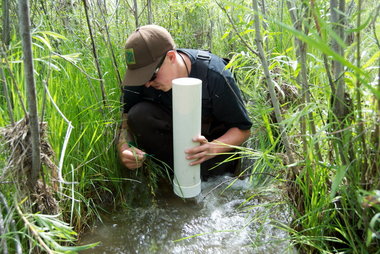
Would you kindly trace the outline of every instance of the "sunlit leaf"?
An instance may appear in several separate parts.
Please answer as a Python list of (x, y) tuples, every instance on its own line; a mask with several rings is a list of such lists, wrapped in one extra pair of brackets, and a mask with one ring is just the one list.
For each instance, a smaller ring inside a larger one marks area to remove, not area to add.
[(362, 67), (365, 69), (374, 65), (377, 60), (378, 62), (378, 60), (380, 57), (380, 51), (377, 51), (376, 53), (372, 55), (370, 59), (365, 63), (364, 63)]
[(332, 199), (334, 198), (339, 186), (342, 182), (342, 181), (345, 176), (347, 170), (347, 166), (343, 165), (339, 166), (337, 166), (336, 171), (336, 173), (332, 181), (331, 191), (330, 194), (330, 198)]
[(45, 38), (41, 36), (35, 35), (33, 36), (32, 37), (32, 38), (41, 42), (46, 46), (47, 46), (49, 50), (52, 50), (52, 47), (49, 41)]

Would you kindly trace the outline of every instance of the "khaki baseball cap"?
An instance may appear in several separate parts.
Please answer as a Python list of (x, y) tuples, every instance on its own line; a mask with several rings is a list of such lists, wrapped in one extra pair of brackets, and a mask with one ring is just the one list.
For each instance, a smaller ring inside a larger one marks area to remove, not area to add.
[(138, 86), (143, 85), (150, 80), (158, 65), (167, 52), (175, 48), (174, 40), (166, 29), (157, 25), (147, 25), (137, 28), (128, 38), (125, 47), (127, 68), (122, 85), (125, 86)]

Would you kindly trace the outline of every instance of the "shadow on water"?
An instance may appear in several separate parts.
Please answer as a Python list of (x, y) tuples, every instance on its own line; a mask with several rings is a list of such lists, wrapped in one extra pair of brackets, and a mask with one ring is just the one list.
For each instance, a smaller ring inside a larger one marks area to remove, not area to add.
[(274, 186), (270, 187), (250, 188), (247, 180), (237, 180), (230, 188), (225, 189), (234, 179), (228, 176), (220, 176), (202, 183), (202, 193), (196, 198), (184, 200), (174, 195), (170, 188), (165, 188), (157, 198), (155, 203), (147, 207), (138, 207), (131, 210), (118, 212), (103, 217), (103, 222), (95, 225), (92, 231), (83, 235), (80, 244), (92, 243), (97, 241), (102, 242), (97, 247), (80, 253), (210, 253), (214, 254), (219, 253), (294, 253), (288, 239), (288, 234), (277, 227), (278, 222), (288, 224), (290, 216), (289, 211), (281, 196), (280, 191)]

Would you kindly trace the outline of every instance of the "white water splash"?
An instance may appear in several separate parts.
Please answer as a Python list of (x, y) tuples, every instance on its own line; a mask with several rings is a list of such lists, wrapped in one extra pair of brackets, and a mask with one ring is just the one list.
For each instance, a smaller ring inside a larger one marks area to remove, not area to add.
[(237, 180), (230, 188), (225, 189), (233, 179), (227, 176), (212, 179), (202, 184), (202, 194), (195, 199), (183, 200), (173, 195), (166, 196), (158, 198), (157, 204), (150, 207), (138, 208), (129, 213), (119, 213), (109, 218), (104, 218), (104, 224), (97, 224), (93, 232), (84, 236), (81, 244), (99, 241), (103, 243), (86, 253), (186, 253), (200, 253), (205, 254), (230, 253), (294, 253), (288, 241), (288, 234), (275, 226), (275, 221), (287, 224), (290, 217), (287, 207), (281, 200), (280, 194), (268, 188), (257, 190), (250, 188), (247, 180)]

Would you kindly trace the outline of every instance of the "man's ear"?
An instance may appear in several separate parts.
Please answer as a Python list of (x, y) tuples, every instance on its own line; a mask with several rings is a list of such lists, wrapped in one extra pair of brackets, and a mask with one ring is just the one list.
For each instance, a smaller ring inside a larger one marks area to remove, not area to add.
[(176, 60), (176, 52), (175, 50), (171, 50), (167, 52), (166, 57), (169, 58), (170, 61), (172, 62)]

